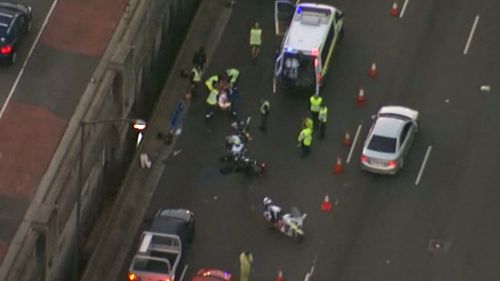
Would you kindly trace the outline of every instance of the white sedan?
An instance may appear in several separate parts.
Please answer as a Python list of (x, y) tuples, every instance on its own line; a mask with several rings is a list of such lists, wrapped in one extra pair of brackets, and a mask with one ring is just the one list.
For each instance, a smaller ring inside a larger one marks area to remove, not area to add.
[(403, 167), (405, 158), (417, 132), (418, 124), (418, 111), (408, 108), (400, 106), (383, 106), (376, 115), (372, 116), (373, 123), (364, 144), (361, 159), (361, 166), (363, 170), (383, 174), (395, 174)]

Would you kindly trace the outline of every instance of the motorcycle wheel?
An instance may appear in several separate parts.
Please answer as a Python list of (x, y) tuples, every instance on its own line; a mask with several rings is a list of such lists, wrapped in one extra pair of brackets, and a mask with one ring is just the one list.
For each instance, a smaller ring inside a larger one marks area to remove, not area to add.
[(264, 166), (261, 164), (254, 164), (253, 166), (252, 164), (251, 170), (252, 168), (252, 173), (257, 176), (262, 176), (264, 174), (265, 170)]
[(303, 241), (303, 235), (299, 234), (295, 232), (294, 232), (292, 236), (292, 237), (294, 241), (294, 242), (299, 243)]
[(235, 169), (231, 166), (228, 166), (220, 168), (220, 170), (219, 170), (221, 174), (226, 175), (232, 173), (234, 170)]

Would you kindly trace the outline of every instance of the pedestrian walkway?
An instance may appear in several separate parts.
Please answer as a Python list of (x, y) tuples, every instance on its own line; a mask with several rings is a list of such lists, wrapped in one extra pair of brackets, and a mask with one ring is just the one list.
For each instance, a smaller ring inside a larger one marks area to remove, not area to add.
[(106, 226), (101, 232), (103, 236), (99, 239), (97, 247), (89, 262), (82, 281), (118, 280), (129, 250), (133, 247), (134, 238), (143, 219), (145, 212), (158, 183), (164, 168), (163, 160), (167, 158), (175, 145), (175, 137), (171, 145), (167, 145), (157, 138), (158, 133), (165, 133), (167, 121), (164, 117), (169, 115), (177, 103), (189, 89), (189, 81), (178, 75), (183, 69), (190, 69), (193, 56), (200, 46), (204, 46), (209, 63), (231, 14), (231, 8), (227, 7), (225, 0), (212, 0), (208, 1), (202, 1), (177, 60), (165, 86), (146, 132), (141, 150), (149, 155), (152, 162), (151, 169), (141, 169), (139, 155), (137, 154), (122, 188), (123, 192), (119, 194)]

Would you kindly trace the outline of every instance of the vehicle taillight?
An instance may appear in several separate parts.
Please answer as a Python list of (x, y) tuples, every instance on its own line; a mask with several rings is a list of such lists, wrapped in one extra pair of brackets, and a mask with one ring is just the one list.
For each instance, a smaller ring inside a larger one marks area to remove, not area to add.
[(139, 280), (138, 276), (133, 273), (129, 273), (128, 276), (129, 280), (132, 281), (139, 281)]
[(393, 160), (389, 160), (387, 163), (387, 166), (390, 168), (395, 168), (397, 165), (397, 161)]
[(166, 281), (171, 281), (171, 279), (167, 277), (165, 280)]
[(11, 53), (12, 49), (12, 46), (11, 45), (7, 45), (0, 48), (0, 54), (7, 54)]
[(362, 163), (366, 163), (368, 161), (368, 157), (365, 155), (361, 155), (361, 161)]

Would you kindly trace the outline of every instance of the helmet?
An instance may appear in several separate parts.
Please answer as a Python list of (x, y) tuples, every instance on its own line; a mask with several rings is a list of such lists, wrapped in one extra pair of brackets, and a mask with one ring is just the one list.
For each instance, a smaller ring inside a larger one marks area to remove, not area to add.
[(272, 201), (269, 197), (265, 197), (263, 200), (263, 204), (266, 205), (267, 205), (272, 203)]

